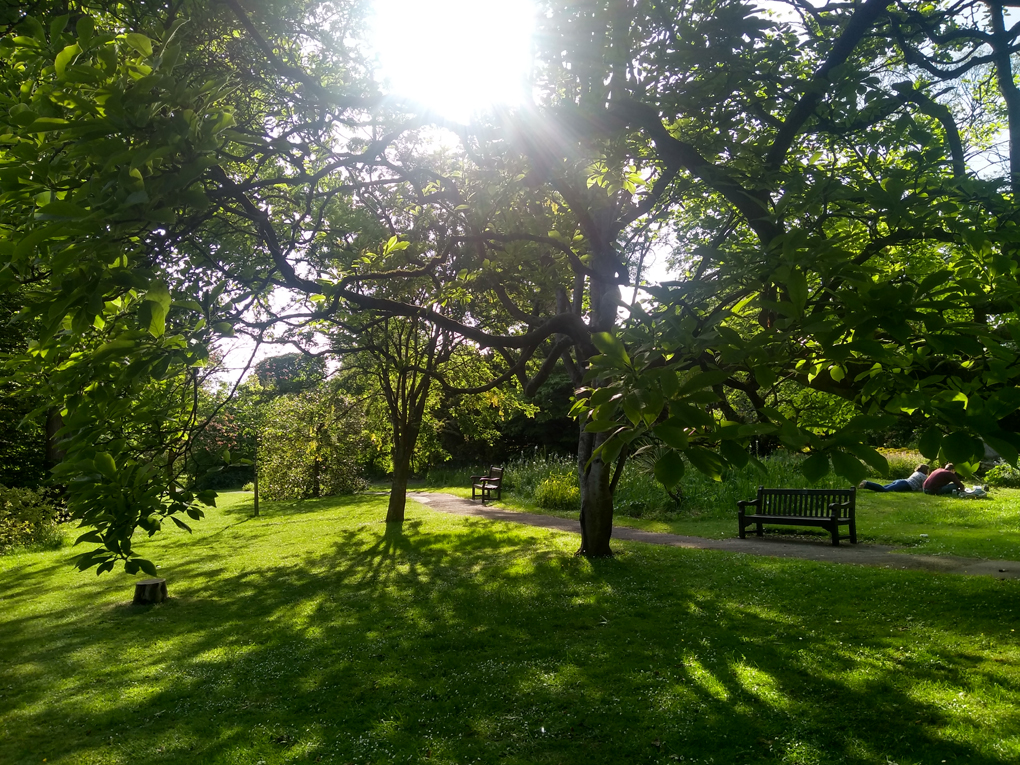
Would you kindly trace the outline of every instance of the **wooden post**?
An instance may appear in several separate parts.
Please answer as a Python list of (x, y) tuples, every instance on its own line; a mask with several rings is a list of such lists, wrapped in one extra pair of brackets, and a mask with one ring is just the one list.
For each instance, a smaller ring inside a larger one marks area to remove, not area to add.
[(136, 582), (133, 604), (138, 605), (142, 605), (160, 603), (167, 599), (167, 588), (165, 579), (161, 578), (151, 578)]
[(258, 457), (258, 437), (256, 431), (255, 438), (255, 447), (253, 460), (254, 474), (254, 517), (259, 517), (260, 513), (259, 504), (259, 480)]

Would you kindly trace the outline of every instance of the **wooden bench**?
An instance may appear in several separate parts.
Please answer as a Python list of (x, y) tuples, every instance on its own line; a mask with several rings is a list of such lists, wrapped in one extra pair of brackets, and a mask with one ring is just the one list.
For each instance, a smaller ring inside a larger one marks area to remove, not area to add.
[[(763, 536), (763, 523), (820, 527), (828, 530), (832, 537), (832, 544), (839, 546), (839, 526), (848, 525), (850, 542), (857, 544), (855, 513), (856, 488), (842, 489), (789, 489), (781, 488), (767, 489), (763, 486), (758, 489), (757, 499), (738, 501), (739, 537), (744, 540), (746, 527), (753, 524), (757, 527), (757, 536)], [(746, 508), (753, 508), (754, 512), (748, 513)]]
[(504, 467), (490, 466), (488, 473), (484, 475), (472, 476), (472, 500), (476, 499), (476, 493), (480, 493), (483, 506), (487, 500), (491, 501), (494, 497), (497, 501), (501, 499), (501, 485), (504, 469)]

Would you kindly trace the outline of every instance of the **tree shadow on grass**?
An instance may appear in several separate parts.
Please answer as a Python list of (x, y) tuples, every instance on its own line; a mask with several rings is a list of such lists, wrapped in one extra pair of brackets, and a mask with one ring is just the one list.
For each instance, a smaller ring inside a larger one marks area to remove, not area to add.
[[(984, 632), (990, 641), (1008, 641), (1008, 630), (994, 620), (1014, 603), (1017, 587), (921, 574), (867, 571), (795, 561), (768, 561), (703, 551), (653, 550), (629, 544), (617, 560), (587, 562), (541, 533), (467, 519), (466, 530), (434, 531), (413, 519), (400, 528), (379, 524), (346, 530), (322, 549), (261, 568), (237, 570), (241, 541), (206, 546), (190, 561), (175, 566), (171, 602), (141, 609), (107, 597), (94, 604), (67, 604), (0, 624), (5, 695), (0, 701), (0, 723), (18, 738), (0, 746), (0, 761), (54, 759), (143, 762), (302, 761), (379, 762), (410, 758), (447, 762), (669, 762), (714, 757), (716, 762), (1010, 762), (947, 731), (983, 724), (982, 711), (962, 712), (953, 699), (1018, 693), (1015, 670), (990, 660), (992, 649), (976, 650), (970, 632)], [(999, 731), (1020, 730), (1014, 702), (993, 722)], [(53, 719), (63, 721), (59, 739), (50, 734)]]
[[(354, 510), (375, 505), (379, 497), (366, 494), (353, 494), (295, 500), (260, 501), (260, 517), (254, 520), (280, 519), (332, 510)], [(239, 516), (254, 518), (253, 499), (249, 497), (242, 501), (225, 505), (222, 509), (222, 514), (233, 517)]]

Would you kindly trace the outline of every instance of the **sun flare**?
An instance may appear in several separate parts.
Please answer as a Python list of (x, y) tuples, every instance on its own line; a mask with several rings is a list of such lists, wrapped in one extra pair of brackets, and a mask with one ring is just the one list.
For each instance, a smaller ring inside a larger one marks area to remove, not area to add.
[(383, 86), (392, 94), (413, 100), (453, 121), (466, 122), (476, 113), (494, 104), (517, 104), (525, 93), (531, 58), (531, 44), (535, 10), (530, 0), (374, 0), (372, 42)]

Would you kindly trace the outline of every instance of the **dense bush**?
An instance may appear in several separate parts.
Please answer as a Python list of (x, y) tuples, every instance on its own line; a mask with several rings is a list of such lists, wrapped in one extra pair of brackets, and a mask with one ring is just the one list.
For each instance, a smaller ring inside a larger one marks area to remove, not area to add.
[(987, 484), (998, 487), (1011, 488), (1020, 488), (1020, 470), (1006, 463), (1002, 463), (991, 468), (984, 476), (984, 480)]
[[(805, 487), (809, 485), (799, 467), (802, 456), (778, 452), (762, 461), (765, 473), (750, 465), (740, 470), (728, 470), (721, 481), (715, 481), (688, 465), (674, 498), (651, 476), (648, 466), (639, 461), (629, 461), (614, 493), (615, 512), (634, 517), (674, 516), (678, 514), (699, 515), (727, 515), (735, 511), (737, 500), (753, 498), (759, 485), (775, 487)], [(504, 486), (516, 496), (538, 503), (539, 490), (549, 478), (557, 485), (567, 479), (576, 487), (576, 461), (569, 457), (537, 457), (512, 461), (506, 465)], [(846, 480), (830, 473), (814, 486), (828, 488), (846, 487)], [(579, 509), (579, 497), (571, 507), (562, 509)]]
[(367, 484), (362, 475), (362, 466), (367, 439), (362, 408), (342, 393), (316, 388), (302, 393), (281, 396), (271, 403), (259, 448), (260, 493), (266, 500), (295, 499), (350, 493), (364, 488)]
[(57, 537), (56, 530), (57, 508), (47, 492), (27, 489), (11, 488), (0, 485), (0, 554), (12, 548), (32, 543), (49, 542)]

